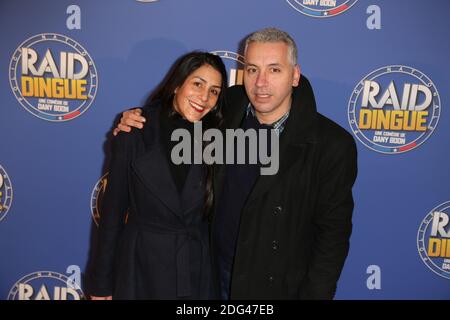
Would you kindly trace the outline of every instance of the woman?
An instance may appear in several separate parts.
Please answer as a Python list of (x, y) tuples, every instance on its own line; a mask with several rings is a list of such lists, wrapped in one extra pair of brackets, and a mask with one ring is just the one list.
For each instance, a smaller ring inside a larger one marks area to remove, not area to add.
[(218, 127), (222, 119), (221, 108), (223, 103), (227, 77), (225, 67), (220, 57), (204, 52), (193, 52), (185, 55), (178, 60), (160, 87), (143, 109), (144, 116), (161, 121), (152, 121), (142, 130), (135, 130), (130, 134), (121, 134), (113, 140), (112, 154), (108, 182), (103, 201), (99, 229), (99, 242), (92, 275), (91, 299), (206, 299), (210, 297), (211, 287), (211, 276), (208, 237), (208, 212), (212, 205), (212, 169), (204, 165), (185, 164), (175, 165), (171, 160), (171, 150), (175, 143), (170, 140), (173, 129), (182, 128), (189, 130), (193, 138), (193, 123), (202, 119), (203, 128)]

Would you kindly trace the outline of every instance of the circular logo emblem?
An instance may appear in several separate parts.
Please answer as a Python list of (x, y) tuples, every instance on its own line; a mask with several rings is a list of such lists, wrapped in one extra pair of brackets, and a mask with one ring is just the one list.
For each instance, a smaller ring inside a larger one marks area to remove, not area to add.
[(44, 33), (32, 37), (24, 41), (15, 51), (10, 61), (9, 72), (10, 86), (16, 98), (25, 109), (36, 117), (49, 121), (58, 122), (72, 120), (86, 111), (92, 103), (96, 95), (98, 84), (97, 72), (94, 62), (86, 50), (76, 41), (66, 36), (53, 33)]
[(335, 16), (342, 13), (346, 11), (355, 4), (358, 0), (286, 0), (289, 5), (297, 11), (303, 14), (311, 17), (320, 18), (330, 17)]
[(355, 87), (350, 98), (348, 106), (348, 120), (353, 133), (359, 141), (372, 150), (378, 152), (386, 154), (395, 154), (409, 151), (419, 146), (429, 138), (438, 124), (441, 108), (439, 93), (430, 78), (415, 68), (399, 65), (392, 65), (375, 70), (362, 79)]
[(229, 51), (225, 51), (211, 51), (210, 53), (217, 55), (223, 59), (224, 63), (228, 70), (228, 74), (229, 78), (228, 86), (239, 85), (243, 85), (243, 73), (244, 75), (243, 67), (245, 63), (244, 57), (242, 55)]
[(101, 215), (100, 210), (101, 205), (103, 198), (104, 193), (107, 185), (107, 181), (108, 173), (106, 173), (98, 180), (93, 189), (91, 196), (91, 213), (94, 221), (97, 226), (98, 226)]
[(0, 221), (2, 221), (6, 216), (11, 206), (12, 201), (13, 197), (13, 193), (12, 184), (10, 179), (4, 168), (0, 165)]
[(8, 295), (8, 300), (80, 300), (84, 298), (84, 295), (81, 289), (75, 282), (70, 280), (67, 276), (56, 272), (48, 271), (39, 271), (26, 275), (14, 284)]
[(429, 269), (438, 275), (447, 279), (450, 279), (450, 225), (449, 221), (450, 211), (450, 201), (441, 204), (429, 212), (420, 225), (417, 236), (417, 245), (419, 254), (422, 260)]

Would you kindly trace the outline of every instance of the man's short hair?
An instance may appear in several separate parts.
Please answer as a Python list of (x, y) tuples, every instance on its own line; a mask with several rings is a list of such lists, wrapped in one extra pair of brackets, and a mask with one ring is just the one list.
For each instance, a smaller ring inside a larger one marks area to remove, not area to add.
[(244, 52), (246, 53), (248, 45), (252, 42), (285, 42), (288, 46), (288, 50), (291, 62), (294, 66), (297, 65), (298, 56), (298, 52), (297, 47), (295, 42), (289, 34), (283, 31), (276, 28), (270, 27), (272, 28), (267, 28), (259, 30), (253, 33), (246, 38), (245, 44), (245, 48)]

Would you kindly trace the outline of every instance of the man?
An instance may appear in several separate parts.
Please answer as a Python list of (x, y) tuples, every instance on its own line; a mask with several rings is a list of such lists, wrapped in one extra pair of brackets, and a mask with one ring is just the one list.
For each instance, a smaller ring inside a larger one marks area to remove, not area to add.
[[(300, 69), (297, 63), (297, 47), (292, 38), (285, 32), (269, 27), (254, 33), (246, 39), (245, 54), (244, 86), (234, 86), (228, 91), (227, 105), (224, 111), (225, 128), (274, 128), (280, 136), (279, 169), (276, 174), (263, 176), (251, 165), (216, 165), (215, 170), (215, 209), (212, 220), (212, 245), (215, 268), (222, 298), (241, 299), (333, 299), (337, 283), (348, 252), (352, 225), (353, 198), (351, 190), (357, 174), (356, 146), (351, 135), (338, 125), (317, 112), (313, 92), (308, 80), (300, 74)], [(129, 131), (129, 126), (142, 127), (142, 116), (135, 110), (124, 113), (119, 129)]]

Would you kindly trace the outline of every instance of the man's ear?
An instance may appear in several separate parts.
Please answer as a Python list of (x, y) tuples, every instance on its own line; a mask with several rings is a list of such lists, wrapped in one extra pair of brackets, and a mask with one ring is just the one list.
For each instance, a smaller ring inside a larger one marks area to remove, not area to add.
[(299, 84), (301, 74), (300, 67), (298, 64), (294, 66), (294, 72), (292, 85), (293, 87), (297, 87)]

